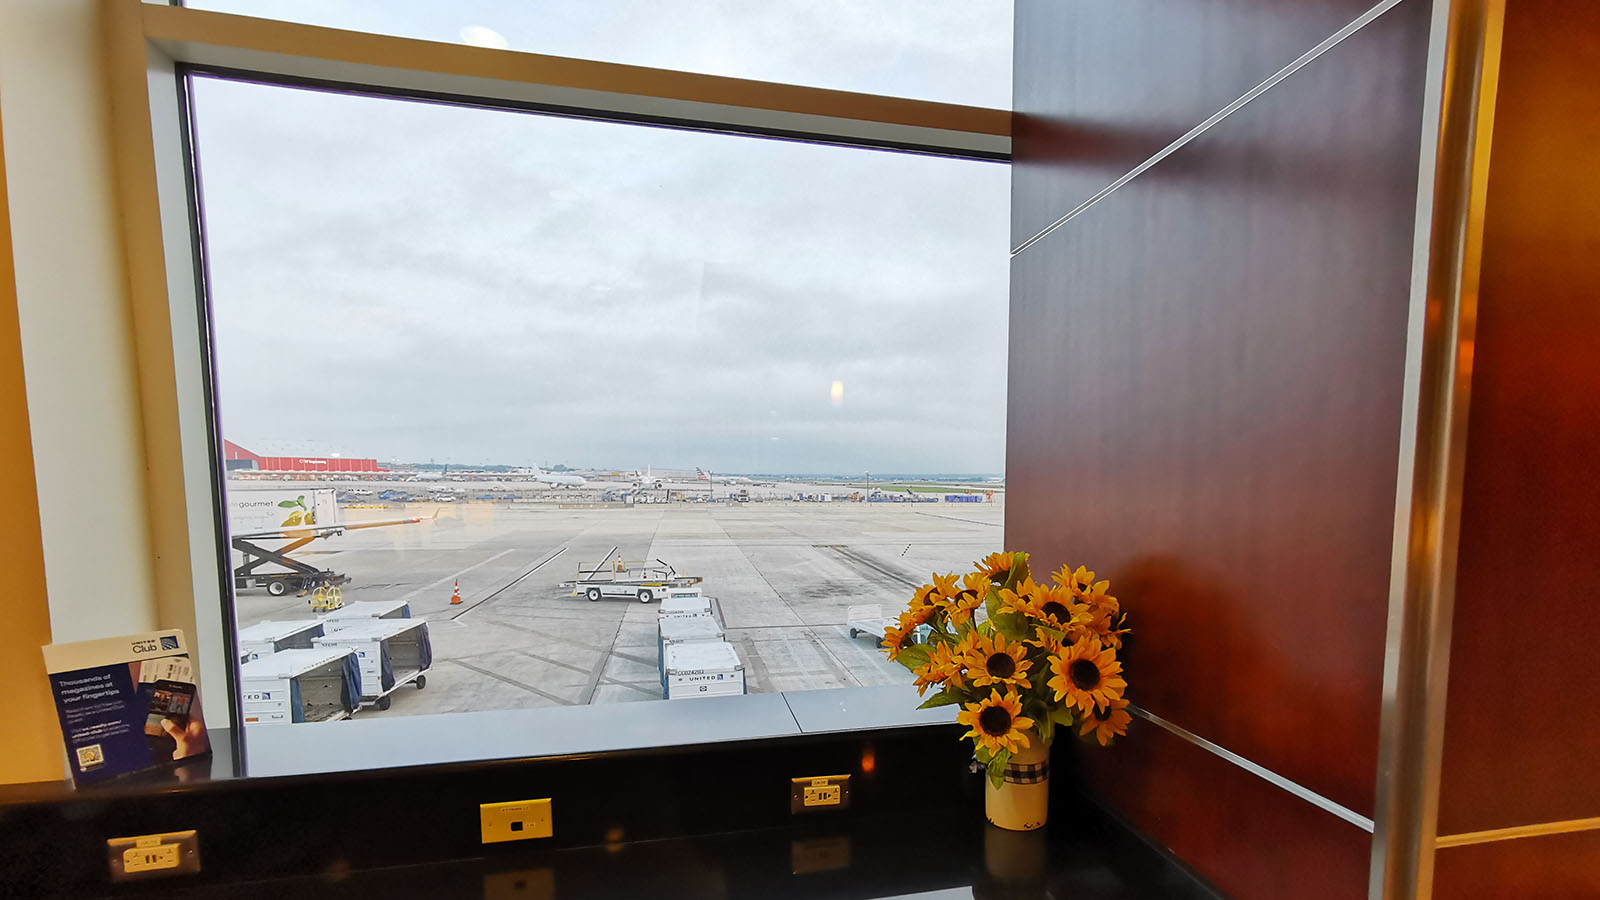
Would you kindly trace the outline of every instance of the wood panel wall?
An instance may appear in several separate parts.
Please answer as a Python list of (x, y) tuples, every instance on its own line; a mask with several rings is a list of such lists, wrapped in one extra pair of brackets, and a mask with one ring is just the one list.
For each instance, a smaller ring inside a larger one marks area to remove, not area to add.
[[(1506, 4), (1499, 87), (1487, 193), (1438, 825), (1441, 836), (1600, 818), (1600, 683), (1594, 643), (1600, 639), (1600, 316), (1600, 81), (1600, 7), (1590, 0), (1512, 0)], [(1600, 897), (1600, 830), (1443, 848), (1436, 853), (1436, 899), (1527, 896), (1547, 899)]]
[[(1110, 577), (1136, 629), (1125, 653), (1132, 699), (1163, 718), (1349, 810), (1370, 818), (1373, 808), (1423, 89), (1430, 3), (1405, 0), (1014, 257), (1011, 317), (1007, 540), (1045, 566), (1084, 563)], [(1369, 2), (1025, 0), (1018, 2), (1013, 242), (1019, 245), (1364, 12)], [(1184, 738), (1138, 720), (1122, 746), (1087, 752), (1090, 783), (1116, 810), (1236, 899), (1365, 897), (1371, 834)]]

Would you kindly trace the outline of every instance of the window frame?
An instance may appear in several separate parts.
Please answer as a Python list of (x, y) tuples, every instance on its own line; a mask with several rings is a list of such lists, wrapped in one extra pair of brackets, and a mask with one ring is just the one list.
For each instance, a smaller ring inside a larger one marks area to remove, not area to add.
[(102, 0), (102, 19), (121, 242), (125, 258), (144, 428), (147, 496), (176, 499), (184, 514), (152, 516), (153, 584), (162, 627), (180, 627), (196, 637), (205, 713), (212, 723), (228, 722), (236, 776), (247, 774), (237, 675), (237, 646), (223, 489), (222, 451), (215, 406), (212, 320), (208, 304), (203, 213), (187, 87), (190, 74), (347, 93), (987, 161), (1009, 163), (1012, 114), (1008, 111), (387, 36), (132, 0)]

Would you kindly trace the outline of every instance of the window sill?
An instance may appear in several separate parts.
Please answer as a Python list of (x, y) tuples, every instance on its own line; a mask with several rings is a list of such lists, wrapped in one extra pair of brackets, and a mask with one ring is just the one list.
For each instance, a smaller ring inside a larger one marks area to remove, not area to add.
[(942, 725), (954, 722), (955, 707), (916, 710), (919, 699), (909, 684), (874, 687), (764, 694), (690, 700), (459, 713), (250, 728), (245, 733), (248, 773), (252, 777), (286, 776), (502, 759), (575, 755), (921, 725)]

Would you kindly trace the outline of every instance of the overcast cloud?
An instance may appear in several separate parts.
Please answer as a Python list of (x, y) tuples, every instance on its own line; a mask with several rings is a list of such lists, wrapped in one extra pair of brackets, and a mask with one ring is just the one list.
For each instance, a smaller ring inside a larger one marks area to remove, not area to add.
[[(201, 79), (195, 92), (213, 291), (224, 436), (265, 453), (288, 442), (396, 460), (617, 467), (697, 465), (724, 472), (1000, 472), (1004, 457), (1008, 170), (1000, 165), (328, 94)], [(621, 3), (316, 4), (314, 22), (444, 39), (467, 23), (493, 27), (522, 49), (995, 105), (1009, 90), (1009, 5), (990, 3), (864, 3)], [(988, 10), (1004, 62), (970, 60), (979, 10)], [(290, 4), (271, 4), (273, 15), (299, 19)], [(829, 397), (833, 381), (845, 384), (842, 404)]]

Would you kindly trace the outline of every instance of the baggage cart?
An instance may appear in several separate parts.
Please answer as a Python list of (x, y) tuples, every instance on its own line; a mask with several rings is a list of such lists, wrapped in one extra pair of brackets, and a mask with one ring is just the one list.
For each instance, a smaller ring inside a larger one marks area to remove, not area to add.
[(391, 694), (404, 685), (414, 683), (419, 690), (426, 687), (426, 673), (431, 669), (432, 657), (427, 623), (422, 619), (367, 618), (351, 621), (339, 629), (313, 640), (315, 645), (322, 648), (346, 648), (355, 652), (358, 665), (361, 705), (386, 710), (391, 706)]
[(313, 649), (312, 639), (323, 635), (324, 631), (322, 621), (315, 619), (287, 621), (263, 621), (238, 630), (238, 648), (241, 664), (262, 656), (289, 649)]
[(665, 652), (667, 647), (677, 644), (695, 641), (725, 641), (725, 633), (720, 623), (714, 618), (707, 616), (660, 616), (658, 620), (658, 668), (663, 672), (663, 686), (665, 686)]
[(360, 706), (360, 678), (356, 656), (348, 647), (322, 647), (311, 649), (288, 649), (258, 657), (240, 666), (241, 712), (245, 725), (287, 724), (338, 720), (351, 716)]
[(739, 695), (747, 693), (744, 667), (732, 645), (724, 641), (701, 641), (673, 644), (665, 650), (663, 666), (663, 695), (667, 700), (705, 697)]
[[(847, 625), (849, 637), (853, 639), (861, 635), (871, 635), (878, 646), (882, 646), (886, 627), (897, 623), (898, 619), (893, 616), (883, 616), (880, 604), (847, 606)], [(925, 624), (916, 628), (914, 642), (919, 643), (926, 643), (931, 635), (931, 627)]]
[(702, 617), (711, 618), (720, 624), (724, 622), (719, 602), (714, 598), (696, 594), (688, 597), (670, 597), (662, 600), (659, 607), (658, 618), (665, 617)]
[(605, 559), (599, 562), (578, 562), (576, 579), (562, 584), (571, 589), (571, 596), (582, 596), (591, 601), (598, 601), (604, 597), (629, 597), (648, 603), (666, 596), (670, 590), (693, 587), (703, 581), (699, 577), (681, 575), (670, 565), (661, 560), (626, 560), (614, 546)]
[(367, 619), (411, 619), (411, 611), (407, 601), (359, 601), (348, 604), (321, 617), (325, 635)]

